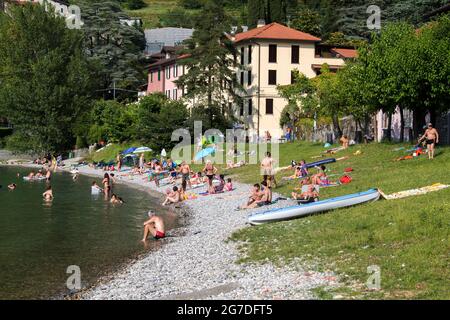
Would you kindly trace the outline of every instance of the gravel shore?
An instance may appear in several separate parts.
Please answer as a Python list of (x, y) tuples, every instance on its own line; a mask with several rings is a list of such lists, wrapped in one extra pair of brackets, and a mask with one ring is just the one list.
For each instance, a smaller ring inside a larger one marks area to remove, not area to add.
[[(235, 242), (226, 241), (233, 232), (241, 228), (249, 227), (246, 223), (248, 214), (270, 208), (283, 207), (294, 204), (287, 199), (265, 208), (243, 211), (234, 211), (237, 206), (245, 202), (250, 189), (249, 185), (234, 183), (236, 190), (228, 193), (206, 196), (200, 196), (196, 199), (183, 202), (182, 206), (190, 212), (188, 224), (182, 227), (182, 236), (166, 238), (165, 243), (157, 252), (152, 252), (133, 263), (110, 279), (81, 294), (81, 299), (224, 299), (229, 300), (246, 299), (314, 299), (311, 289), (322, 286), (337, 286), (336, 278), (333, 274), (316, 272), (305, 267), (300, 260), (280, 268), (269, 263), (261, 264), (236, 264), (239, 257)], [(138, 185), (146, 189), (162, 192), (169, 186), (157, 188), (153, 182), (149, 183), (139, 177), (130, 178), (123, 177), (119, 180), (124, 183)], [(87, 167), (81, 167), (79, 173), (100, 176), (104, 172)], [(204, 187), (193, 190), (198, 193), (204, 191)]]
[[(269, 209), (284, 207), (294, 204), (291, 200), (282, 200), (270, 206), (251, 210), (235, 211), (237, 207), (246, 202), (251, 186), (234, 182), (235, 191), (216, 195), (200, 196), (194, 200), (184, 201), (181, 205), (185, 211), (189, 211), (187, 223), (163, 240), (163, 244), (159, 250), (150, 252), (117, 273), (100, 280), (94, 287), (77, 294), (77, 298), (98, 300), (107, 299), (168, 299), (172, 300), (209, 299), (234, 300), (287, 299), (316, 299), (311, 289), (324, 286), (338, 286), (335, 274), (317, 272), (314, 267), (306, 264), (299, 260), (279, 268), (268, 262), (261, 264), (236, 264), (239, 257), (236, 243), (227, 240), (232, 233), (242, 228), (250, 227), (247, 223), (248, 214)], [(140, 177), (122, 177), (116, 173), (117, 183), (124, 183), (148, 191), (164, 192), (169, 186), (156, 187), (153, 182), (148, 182)], [(103, 171), (84, 166), (79, 168), (79, 173), (99, 178), (103, 176)], [(199, 188), (188, 192), (201, 193), (207, 188)], [(279, 195), (274, 194), (274, 199)]]

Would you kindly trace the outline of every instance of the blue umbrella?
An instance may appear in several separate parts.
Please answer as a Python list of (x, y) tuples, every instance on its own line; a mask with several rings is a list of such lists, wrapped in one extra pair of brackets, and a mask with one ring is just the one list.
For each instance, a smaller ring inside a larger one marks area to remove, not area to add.
[(198, 152), (195, 157), (195, 161), (197, 161), (215, 152), (215, 148), (209, 147)]
[(122, 154), (126, 154), (124, 155), (132, 153), (138, 148), (134, 147), (130, 147), (132, 148), (127, 149), (122, 152)]
[(136, 149), (135, 149), (133, 153), (136, 154), (136, 153), (140, 153), (151, 152), (152, 150), (151, 148), (145, 147), (140, 147)]

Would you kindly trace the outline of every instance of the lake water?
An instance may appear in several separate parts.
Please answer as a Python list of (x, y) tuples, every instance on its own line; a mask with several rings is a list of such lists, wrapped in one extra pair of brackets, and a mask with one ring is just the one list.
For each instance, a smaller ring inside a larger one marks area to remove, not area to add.
[[(53, 203), (44, 203), (41, 193), (45, 190), (46, 182), (27, 182), (22, 179), (31, 169), (0, 167), (0, 242), (0, 299), (30, 299), (57, 298), (69, 292), (66, 286), (66, 281), (71, 274), (66, 273), (68, 266), (74, 265), (80, 268), (83, 287), (93, 284), (95, 280), (122, 265), (138, 255), (159, 247), (162, 243), (150, 239), (145, 247), (141, 241), (143, 229), (142, 225), (147, 217), (146, 212), (151, 208), (165, 216), (167, 230), (177, 226), (177, 218), (173, 212), (164, 211), (158, 204), (158, 200), (147, 193), (134, 188), (118, 184), (114, 186), (114, 192), (124, 199), (126, 203), (122, 205), (114, 205), (105, 200), (103, 195), (93, 197), (90, 193), (90, 186), (94, 178), (81, 175), (75, 182), (69, 173), (55, 173), (51, 182), (54, 195)], [(8, 191), (7, 184), (15, 182), (18, 186), (16, 190)], [(101, 179), (96, 179), (99, 184)]]

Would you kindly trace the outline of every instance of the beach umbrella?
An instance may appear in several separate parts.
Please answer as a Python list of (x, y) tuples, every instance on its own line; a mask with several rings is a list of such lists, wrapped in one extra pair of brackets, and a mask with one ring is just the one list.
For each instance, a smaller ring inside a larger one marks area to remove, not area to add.
[(162, 149), (161, 154), (162, 157), (166, 157), (167, 155), (166, 150), (164, 149)]
[(197, 161), (211, 154), (215, 151), (215, 149), (211, 147), (210, 147), (202, 150), (197, 153), (194, 159)]
[(140, 147), (136, 149), (135, 149), (133, 153), (137, 154), (138, 153), (150, 152), (153, 150), (147, 147)]
[(122, 152), (122, 154), (128, 155), (129, 154), (133, 153), (137, 148), (135, 147), (131, 147), (127, 149)]

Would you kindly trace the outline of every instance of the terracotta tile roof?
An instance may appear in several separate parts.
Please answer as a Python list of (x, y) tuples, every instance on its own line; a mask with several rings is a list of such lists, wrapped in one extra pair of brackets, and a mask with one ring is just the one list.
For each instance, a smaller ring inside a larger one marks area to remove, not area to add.
[(332, 52), (340, 55), (341, 57), (346, 58), (355, 58), (359, 55), (358, 54), (357, 50), (353, 49), (337, 48), (332, 48), (331, 50)]
[(270, 39), (283, 40), (306, 41), (321, 41), (321, 39), (314, 36), (310, 34), (299, 31), (285, 26), (277, 23), (272, 23), (261, 27), (250, 30), (246, 32), (240, 33), (235, 36), (235, 43), (239, 42), (252, 39)]

